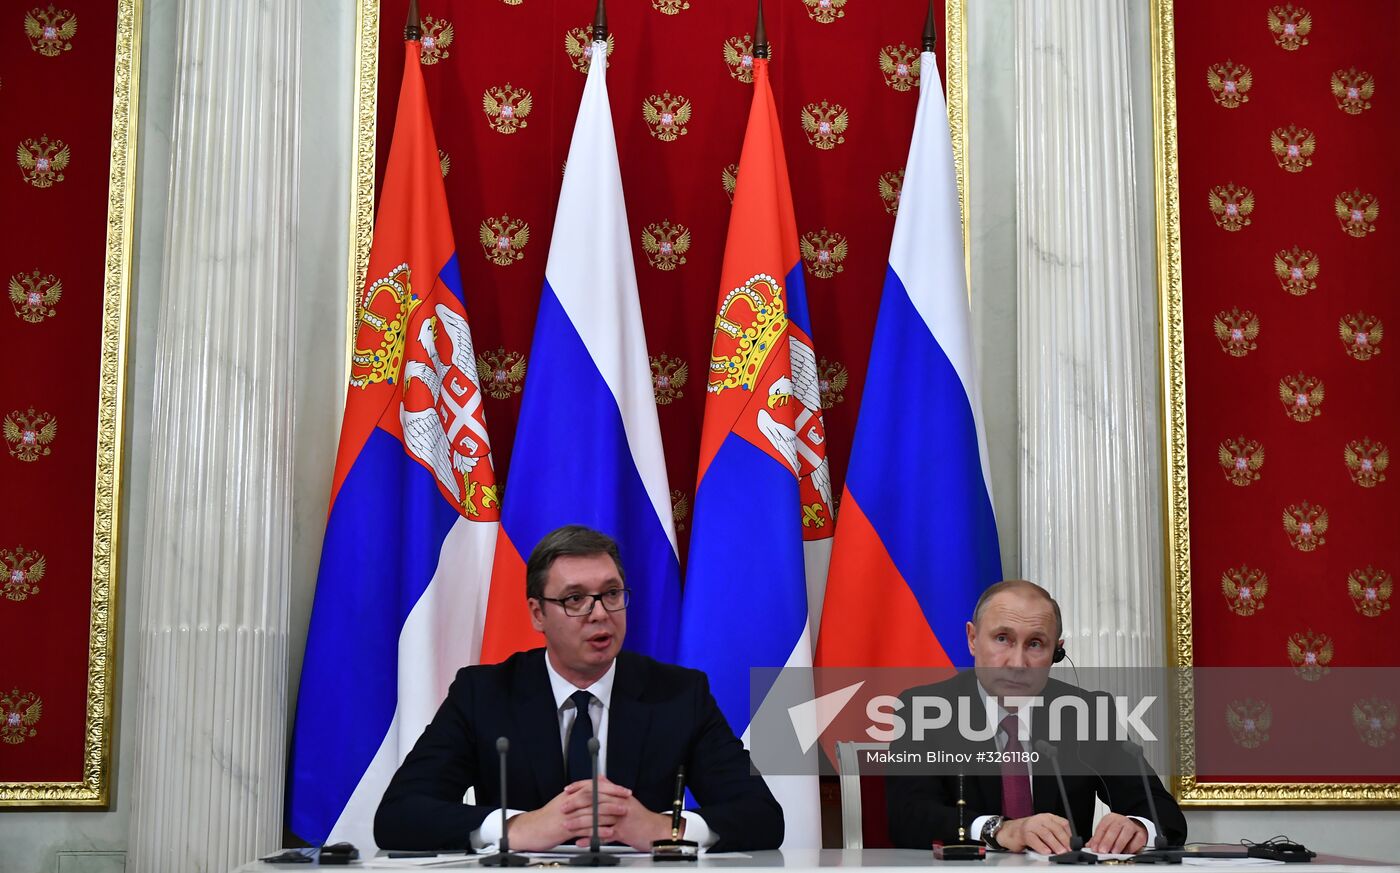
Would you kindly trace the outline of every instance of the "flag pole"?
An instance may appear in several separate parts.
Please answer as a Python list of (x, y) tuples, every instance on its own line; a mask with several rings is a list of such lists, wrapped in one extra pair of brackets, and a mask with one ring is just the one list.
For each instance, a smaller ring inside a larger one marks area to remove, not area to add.
[(405, 41), (418, 41), (421, 37), (421, 24), (418, 7), (417, 0), (410, 0), (406, 22), (404, 30), (404, 37)]
[(934, 52), (936, 43), (936, 30), (933, 0), (930, 0), (927, 16), (922, 38), (922, 51), (927, 52)]
[(606, 41), (608, 34), (608, 28), (605, 4), (605, 0), (598, 0), (592, 28), (592, 38), (594, 42), (602, 41)]
[(770, 55), (770, 50), (767, 38), (763, 12), (763, 0), (758, 0), (757, 7), (757, 18), (755, 27), (753, 55), (755, 59), (768, 59)]

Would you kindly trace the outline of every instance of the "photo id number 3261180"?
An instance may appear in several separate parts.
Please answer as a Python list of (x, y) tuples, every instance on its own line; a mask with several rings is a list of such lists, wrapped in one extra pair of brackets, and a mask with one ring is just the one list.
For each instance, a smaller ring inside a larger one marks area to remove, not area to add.
[(976, 760), (980, 763), (1000, 764), (1005, 763), (1038, 763), (1040, 756), (1038, 751), (1019, 751), (1007, 750), (1005, 751), (986, 751), (977, 753)]

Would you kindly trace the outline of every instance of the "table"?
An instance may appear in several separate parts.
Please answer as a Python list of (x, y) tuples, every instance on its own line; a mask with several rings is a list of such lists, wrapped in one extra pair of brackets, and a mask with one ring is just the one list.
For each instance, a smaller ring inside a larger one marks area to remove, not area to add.
[[(825, 849), (753, 852), (749, 857), (702, 856), (695, 866), (702, 869), (722, 868), (729, 873), (749, 871), (769, 871), (775, 868), (798, 870), (825, 868), (861, 868), (868, 871), (899, 870), (915, 867), (988, 867), (1073, 869), (1030, 858), (1020, 854), (990, 853), (986, 862), (939, 862), (933, 860), (930, 852), (895, 849), (876, 849), (858, 850)], [(1309, 864), (1272, 865), (1266, 866), (1222, 863), (1209, 867), (1145, 866), (1139, 869), (1146, 871), (1245, 870), (1286, 869), (1291, 873), (1400, 873), (1400, 863), (1360, 860), (1319, 853)], [(407, 868), (401, 862), (375, 863), (383, 859), (365, 859), (344, 869), (413, 869), (426, 870), (481, 869), (473, 855), (460, 863)], [(238, 868), (234, 873), (294, 873), (298, 871), (343, 869), (302, 864), (276, 865), (254, 862)], [(676, 873), (683, 873), (691, 865), (677, 862), (654, 865), (649, 858), (623, 858), (621, 867), (655, 867)], [(1110, 870), (1112, 865), (1099, 865)]]

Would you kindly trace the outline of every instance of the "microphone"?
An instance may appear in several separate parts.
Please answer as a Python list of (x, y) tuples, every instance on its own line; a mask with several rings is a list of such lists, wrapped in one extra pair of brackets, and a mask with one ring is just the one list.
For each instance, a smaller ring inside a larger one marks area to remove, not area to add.
[(1139, 863), (1181, 863), (1180, 855), (1173, 856), (1165, 853), (1169, 850), (1168, 841), (1163, 832), (1145, 762), (1143, 747), (1131, 740), (1123, 740), (1122, 749), (1135, 759), (1149, 807), (1149, 812), (1156, 834), (1152, 848), (1141, 852), (1136, 856), (1135, 861)]
[(599, 757), (600, 743), (595, 736), (586, 741), (591, 760), (592, 782), (592, 830), (589, 849), (587, 853), (575, 856), (570, 862), (572, 866), (615, 866), (620, 862), (615, 855), (604, 854), (601, 850), (599, 832), (599, 802), (598, 798), (599, 776)]
[(1051, 761), (1065, 813), (1071, 829), (1070, 851), (1050, 856), (1049, 860), (1054, 863), (1063, 864), (1098, 863), (1098, 856), (1083, 850), (1084, 841), (1078, 834), (1058, 760), (1058, 749), (1046, 740), (1041, 739), (1034, 742), (1034, 749)]
[(523, 867), (528, 865), (528, 859), (524, 856), (510, 851), (508, 838), (507, 799), (507, 757), (509, 749), (509, 740), (503, 736), (497, 739), (496, 748), (499, 755), (500, 790), (500, 802), (502, 821), (501, 837), (498, 852), (482, 859), (479, 863), (484, 866)]

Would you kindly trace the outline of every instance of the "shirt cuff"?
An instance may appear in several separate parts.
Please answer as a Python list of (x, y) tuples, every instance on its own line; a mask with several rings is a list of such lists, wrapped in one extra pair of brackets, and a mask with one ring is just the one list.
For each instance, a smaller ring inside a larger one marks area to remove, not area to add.
[[(479, 852), (487, 848), (494, 847), (499, 843), (502, 831), (502, 819), (499, 809), (488, 814), (478, 829), (471, 832), (469, 837), (471, 848), (475, 851)], [(507, 820), (522, 813), (522, 810), (508, 809), (505, 811)]]
[(701, 815), (694, 811), (683, 810), (681, 814), (685, 822), (685, 828), (684, 839), (697, 843), (701, 850), (709, 849), (718, 842), (719, 836), (711, 830)]
[(982, 815), (974, 818), (968, 832), (968, 837), (971, 842), (983, 842), (982, 835), (982, 829), (993, 816), (991, 815)]
[(1157, 834), (1156, 828), (1151, 820), (1137, 816), (1129, 816), (1127, 817), (1143, 825), (1147, 834), (1146, 848), (1150, 848), (1154, 847)]

